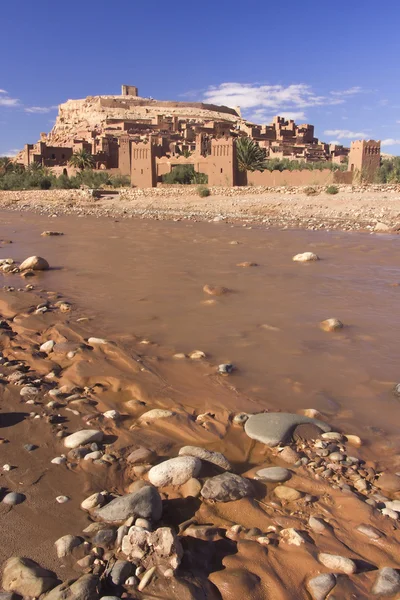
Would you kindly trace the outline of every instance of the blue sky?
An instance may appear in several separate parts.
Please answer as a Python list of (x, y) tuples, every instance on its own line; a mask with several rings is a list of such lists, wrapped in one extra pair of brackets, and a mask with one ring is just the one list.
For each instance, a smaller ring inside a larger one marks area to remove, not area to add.
[(137, 85), (141, 95), (161, 99), (204, 100), (242, 107), (242, 114), (256, 122), (267, 123), (276, 114), (287, 115), (299, 122), (308, 122), (315, 125), (317, 136), (324, 141), (336, 140), (346, 145), (353, 139), (362, 137), (382, 140), (385, 153), (400, 154), (400, 38), (399, 34), (400, 2), (396, 1), (348, 0), (344, 2), (322, 2), (318, 0), (231, 0), (175, 1), (170, 2), (135, 0), (71, 0), (67, 3), (50, 0), (20, 0), (16, 2), (3, 2), (0, 15), (0, 50), (2, 58), (0, 70), (0, 155), (13, 154), (26, 143), (36, 142), (41, 131), (49, 131), (54, 123), (58, 105), (68, 99), (101, 94), (118, 94), (122, 83)]

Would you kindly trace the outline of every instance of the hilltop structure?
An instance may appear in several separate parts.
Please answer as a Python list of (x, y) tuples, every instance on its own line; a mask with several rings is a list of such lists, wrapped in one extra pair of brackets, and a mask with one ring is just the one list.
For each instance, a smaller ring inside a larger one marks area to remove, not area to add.
[[(177, 164), (193, 164), (196, 171), (208, 174), (210, 185), (236, 185), (244, 182), (236, 166), (236, 139), (242, 136), (249, 136), (265, 150), (266, 159), (288, 159), (294, 161), (343, 163), (348, 159), (349, 149), (340, 145), (323, 143), (314, 136), (314, 126), (310, 124), (298, 124), (277, 115), (269, 125), (257, 125), (241, 117), (240, 109), (194, 102), (160, 101), (139, 96), (137, 87), (123, 84), (120, 96), (92, 96), (79, 100), (69, 100), (60, 106), (54, 127), (49, 134), (43, 133), (36, 144), (27, 144), (15, 160), (27, 167), (34, 162), (52, 168), (56, 173), (71, 172), (68, 162), (73, 154), (83, 149), (92, 155), (95, 168), (130, 176), (133, 185), (142, 187), (153, 186)], [(351, 172), (366, 170), (370, 174), (379, 160), (378, 142), (356, 142), (352, 150)]]

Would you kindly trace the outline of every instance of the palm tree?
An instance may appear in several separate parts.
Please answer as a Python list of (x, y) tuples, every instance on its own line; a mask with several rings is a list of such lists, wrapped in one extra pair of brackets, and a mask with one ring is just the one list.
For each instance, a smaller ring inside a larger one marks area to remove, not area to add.
[(93, 168), (94, 162), (93, 156), (89, 152), (84, 149), (81, 149), (74, 153), (71, 157), (69, 161), (70, 165), (79, 169), (82, 171), (85, 169), (89, 169)]
[(263, 171), (267, 168), (265, 152), (260, 146), (249, 137), (241, 137), (236, 144), (238, 166), (240, 171), (244, 172), (249, 171)]
[(12, 170), (13, 166), (13, 164), (10, 158), (5, 156), (1, 157), (0, 158), (0, 174), (3, 175), (7, 172)]

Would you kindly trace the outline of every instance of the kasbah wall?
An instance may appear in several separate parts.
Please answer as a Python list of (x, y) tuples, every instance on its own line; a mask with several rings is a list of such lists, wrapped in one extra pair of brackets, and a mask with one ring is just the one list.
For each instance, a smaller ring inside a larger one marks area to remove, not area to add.
[(157, 156), (157, 146), (153, 144), (132, 142), (130, 148), (128, 142), (123, 151), (124, 159), (124, 172), (128, 174), (128, 166), (130, 161), (130, 173), (132, 186), (141, 188), (156, 187), (162, 176), (172, 170), (175, 166), (185, 164), (193, 164), (196, 172), (208, 174), (208, 185), (213, 187), (217, 186), (232, 187), (238, 185), (265, 186), (291, 186), (345, 184), (350, 184), (357, 181), (362, 173), (364, 180), (373, 180), (373, 176), (380, 163), (380, 142), (372, 140), (352, 142), (349, 157), (349, 171), (313, 170), (248, 172), (244, 174), (238, 171), (236, 155), (236, 144), (234, 138), (221, 138), (211, 140), (211, 153), (207, 156), (196, 153), (188, 158), (180, 156), (171, 157), (163, 156)]

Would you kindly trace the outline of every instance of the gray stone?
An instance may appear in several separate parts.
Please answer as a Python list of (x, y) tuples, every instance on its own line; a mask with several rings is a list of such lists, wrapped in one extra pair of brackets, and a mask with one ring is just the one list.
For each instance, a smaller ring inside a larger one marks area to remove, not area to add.
[(82, 500), (81, 507), (84, 510), (90, 510), (92, 509), (101, 507), (104, 503), (105, 502), (105, 498), (104, 494), (98, 493), (94, 493), (83, 501)]
[(208, 450), (200, 447), (194, 446), (183, 446), (179, 451), (179, 456), (191, 456), (196, 457), (204, 461), (209, 462), (227, 471), (232, 471), (232, 466), (223, 454), (218, 452)]
[(13, 506), (22, 503), (25, 499), (25, 495), (20, 493), (14, 492), (9, 492), (9, 493), (5, 495), (2, 501), (5, 504)]
[(87, 574), (82, 576), (73, 582), (65, 582), (55, 588), (44, 596), (43, 600), (97, 600), (99, 596), (99, 579), (96, 575)]
[(82, 539), (76, 536), (68, 534), (56, 540), (55, 545), (58, 558), (62, 558), (70, 554), (74, 548), (82, 544)]
[(373, 595), (386, 596), (390, 596), (396, 594), (400, 589), (400, 576), (397, 570), (389, 567), (384, 567), (378, 571), (378, 575), (372, 590)]
[(57, 579), (55, 574), (42, 568), (35, 562), (27, 558), (15, 557), (11, 557), (6, 562), (4, 566), (2, 585), (4, 590), (8, 592), (16, 592), (22, 596), (35, 597), (39, 596), (56, 585)]
[(291, 477), (291, 473), (288, 469), (280, 467), (267, 467), (256, 472), (256, 477), (261, 480), (269, 482), (283, 482), (289, 480)]
[(80, 446), (93, 442), (101, 442), (103, 438), (103, 432), (98, 430), (84, 429), (76, 432), (64, 438), (64, 447), (74, 449)]
[(318, 558), (319, 562), (328, 568), (335, 572), (341, 572), (349, 575), (356, 572), (356, 565), (353, 560), (339, 555), (335, 555), (326, 553), (319, 553)]
[(310, 516), (308, 523), (310, 527), (314, 532), (318, 533), (322, 533), (328, 530), (328, 527), (326, 522), (321, 518)]
[(335, 587), (336, 583), (336, 577), (331, 573), (325, 573), (317, 576), (309, 580), (307, 584), (307, 589), (314, 600), (325, 600), (330, 591)]
[(126, 579), (134, 573), (134, 565), (128, 561), (121, 560), (117, 560), (114, 564), (109, 573), (108, 576), (110, 580), (115, 586), (119, 586), (125, 583)]
[(200, 494), (206, 499), (211, 499), (220, 502), (226, 502), (236, 500), (248, 496), (253, 496), (254, 492), (251, 482), (235, 474), (229, 473), (225, 473), (209, 479), (205, 482)]
[(201, 462), (198, 458), (190, 456), (182, 456), (170, 459), (151, 468), (148, 474), (149, 481), (154, 485), (158, 487), (163, 487), (169, 485), (178, 486), (183, 484), (191, 478), (196, 476), (199, 472), (201, 468)]
[(305, 423), (313, 423), (325, 432), (330, 431), (330, 426), (322, 421), (301, 415), (286, 413), (258, 413), (260, 414), (251, 415), (245, 424), (244, 428), (246, 433), (249, 437), (272, 447), (284, 442), (289, 438), (291, 433), (296, 426)]
[(103, 548), (112, 548), (116, 540), (117, 532), (115, 528), (104, 528), (97, 532), (92, 539), (93, 546), (99, 546)]
[(126, 461), (131, 464), (141, 464), (154, 462), (153, 461), (155, 457), (155, 453), (151, 450), (141, 446), (131, 452), (127, 457)]
[(157, 489), (151, 486), (145, 486), (135, 492), (116, 498), (103, 507), (95, 511), (96, 517), (103, 521), (120, 524), (130, 517), (136, 518), (140, 517), (156, 521), (160, 519), (162, 512), (162, 501)]

